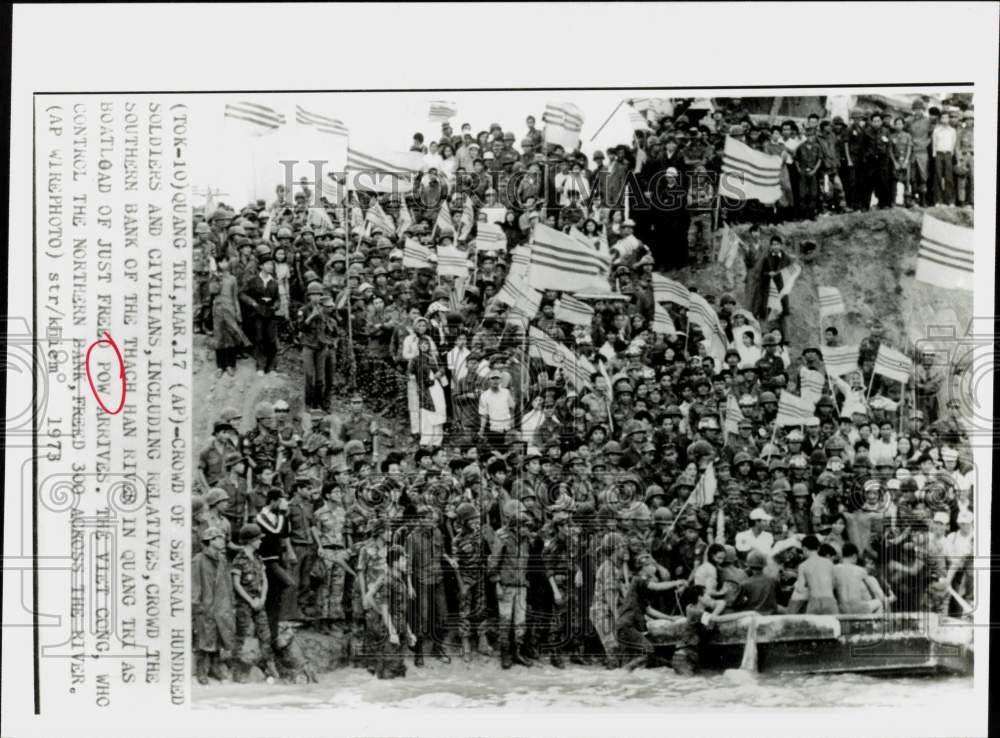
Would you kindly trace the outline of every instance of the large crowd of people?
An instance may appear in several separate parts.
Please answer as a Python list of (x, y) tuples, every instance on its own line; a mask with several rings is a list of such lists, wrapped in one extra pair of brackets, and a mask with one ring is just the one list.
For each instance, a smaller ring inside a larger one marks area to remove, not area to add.
[[(697, 669), (699, 639), (729, 613), (877, 613), (920, 610), (956, 615), (973, 600), (974, 477), (961, 401), (943, 392), (950, 378), (931, 356), (919, 356), (905, 385), (877, 371), (878, 348), (893, 343), (873, 319), (851, 372), (827, 372), (823, 351), (840, 347), (837, 327), (828, 325), (823, 345), (788, 346), (783, 323), (795, 305), (768, 300), (770, 279), (793, 260), (797, 246), (767, 233), (768, 223), (830, 211), (894, 206), (898, 181), (903, 204), (971, 204), (971, 112), (914, 105), (912, 113), (852, 112), (851, 119), (759, 122), (732, 98), (696, 121), (682, 111), (650, 122), (652, 130), (592, 158), (548, 144), (531, 117), (520, 137), (496, 124), (477, 134), (444, 126), (439, 141), (413, 137), (426, 165), (408, 193), (356, 193), (348, 203), (330, 204), (308, 185), (236, 211), (222, 206), (195, 219), (196, 329), (208, 334), (220, 378), (246, 359), (262, 375), (301, 361), (303, 394), (255, 404), (252, 419), (236, 408), (212, 409), (212, 441), (199, 455), (195, 472), (193, 608), (197, 678), (245, 678), (244, 643), (256, 635), (262, 670), (280, 676), (280, 622), (296, 622), (343, 637), (342, 663), (387, 678), (405, 675), (407, 648), (413, 662), (496, 657), (503, 667), (600, 662), (610, 669), (660, 663), (646, 632), (650, 618), (684, 621), (690, 632), (667, 663), (681, 674)], [(533, 317), (498, 300), (516, 247), (528, 243), (537, 222), (606, 243), (613, 259), (606, 293), (580, 297), (594, 309), (590, 325), (563, 321), (557, 292), (545, 291)], [(713, 258), (713, 237), (721, 223), (754, 220), (741, 254), (748, 273), (746, 293), (705, 295), (727, 340), (724, 357), (716, 356), (684, 304), (654, 301), (653, 274)], [(782, 199), (774, 206), (731, 207), (717, 202), (719, 153), (726, 135), (783, 158)], [(779, 397), (817, 386), (813, 412), (793, 426), (779, 422)], [(537, 331), (587, 362), (587, 377), (546, 360), (536, 345)], [(469, 254), (469, 277), (438, 276), (433, 253), (452, 246)], [(644, 185), (656, 181), (680, 194), (672, 208), (643, 207)], [(507, 240), (500, 249), (476, 251), (477, 226), (494, 218)], [(405, 266), (407, 243), (419, 243), (433, 256), (424, 267)], [(663, 308), (678, 330), (660, 333), (654, 314)]]

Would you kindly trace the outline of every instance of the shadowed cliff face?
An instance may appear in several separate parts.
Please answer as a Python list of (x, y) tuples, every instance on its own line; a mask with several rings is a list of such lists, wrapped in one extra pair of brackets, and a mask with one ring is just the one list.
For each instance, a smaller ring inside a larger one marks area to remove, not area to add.
[[(817, 286), (837, 286), (843, 296), (849, 313), (824, 320), (823, 326), (836, 325), (844, 344), (856, 343), (868, 334), (867, 322), (876, 316), (882, 321), (886, 337), (898, 348), (926, 336), (926, 326), (954, 323), (960, 336), (964, 333), (972, 315), (972, 294), (961, 291), (938, 288), (914, 281), (923, 210), (896, 208), (839, 215), (760, 228), (765, 245), (774, 233), (784, 238), (787, 252), (802, 263), (803, 270), (791, 293), (787, 340), (794, 350), (822, 341), (817, 301)], [(719, 264), (704, 267), (683, 269), (670, 276), (717, 298), (724, 292), (724, 271)], [(958, 208), (935, 207), (928, 210), (935, 218), (959, 225), (972, 227), (972, 213)], [(745, 305), (744, 271), (741, 263), (736, 263), (733, 295)], [(803, 257), (799, 249), (806, 240), (816, 242), (816, 249), (811, 257)], [(741, 225), (733, 229), (745, 240), (749, 226)]]

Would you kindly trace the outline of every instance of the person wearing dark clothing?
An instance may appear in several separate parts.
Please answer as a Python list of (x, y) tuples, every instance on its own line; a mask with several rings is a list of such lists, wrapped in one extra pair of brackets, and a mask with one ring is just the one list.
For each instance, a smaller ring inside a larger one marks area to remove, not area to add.
[(259, 376), (273, 371), (277, 352), (277, 333), (276, 312), (279, 302), (278, 284), (274, 277), (274, 264), (270, 256), (270, 249), (264, 245), (258, 248), (258, 257), (261, 261), (258, 275), (249, 279), (241, 294), (241, 300), (247, 308), (253, 327), (252, 339), (255, 348), (256, 364)]

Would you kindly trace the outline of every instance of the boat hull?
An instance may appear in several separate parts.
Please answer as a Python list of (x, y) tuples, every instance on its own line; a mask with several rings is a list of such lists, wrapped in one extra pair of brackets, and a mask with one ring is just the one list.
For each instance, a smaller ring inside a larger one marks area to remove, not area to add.
[[(887, 615), (780, 615), (764, 616), (748, 613), (716, 624), (707, 630), (700, 649), (702, 667), (709, 669), (739, 668), (743, 661), (749, 629), (754, 620), (757, 670), (764, 673), (836, 673), (903, 674), (914, 675), (940, 673), (972, 674), (973, 659), (971, 623), (924, 613), (894, 613)], [(649, 638), (662, 651), (673, 650), (686, 625), (678, 622), (650, 621)]]

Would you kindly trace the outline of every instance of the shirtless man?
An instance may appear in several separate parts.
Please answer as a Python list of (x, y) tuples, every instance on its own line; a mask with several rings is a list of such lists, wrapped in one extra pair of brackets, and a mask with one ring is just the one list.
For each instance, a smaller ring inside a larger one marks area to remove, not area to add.
[(801, 542), (808, 558), (799, 565), (796, 587), (807, 593), (806, 614), (838, 614), (837, 602), (834, 596), (833, 581), (834, 577), (833, 572), (834, 565), (832, 561), (819, 555), (820, 542), (814, 535), (807, 535)]
[(843, 546), (841, 563), (833, 565), (833, 581), (837, 602), (842, 613), (851, 614), (863, 614), (878, 613), (882, 611), (882, 604), (881, 600), (874, 598), (868, 583), (870, 577), (866, 569), (858, 564), (858, 549), (853, 543), (847, 542)]

